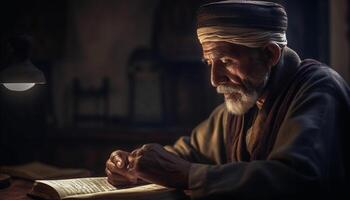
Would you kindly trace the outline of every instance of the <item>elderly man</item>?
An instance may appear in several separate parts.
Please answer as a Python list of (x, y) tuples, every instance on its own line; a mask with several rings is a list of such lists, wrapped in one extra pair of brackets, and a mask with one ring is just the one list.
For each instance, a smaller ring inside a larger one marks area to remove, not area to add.
[(225, 98), (225, 104), (218, 106), (207, 119), (194, 129), (190, 137), (182, 137), (172, 146), (163, 147), (156, 144), (148, 144), (130, 153), (119, 150), (112, 153), (106, 164), (106, 172), (110, 183), (117, 185), (126, 181), (135, 182), (139, 179), (181, 189), (189, 190), (192, 198), (229, 197), (257, 198), (304, 197), (308, 194), (317, 195), (338, 194), (346, 183), (348, 163), (345, 159), (345, 140), (349, 133), (347, 116), (350, 112), (350, 90), (344, 80), (334, 71), (318, 61), (309, 59), (301, 61), (297, 54), (287, 46), (286, 32), (287, 26), (287, 16), (283, 7), (276, 3), (257, 1), (225, 1), (202, 5), (198, 12), (198, 37), (203, 49), (204, 60), (211, 67), (211, 83)]

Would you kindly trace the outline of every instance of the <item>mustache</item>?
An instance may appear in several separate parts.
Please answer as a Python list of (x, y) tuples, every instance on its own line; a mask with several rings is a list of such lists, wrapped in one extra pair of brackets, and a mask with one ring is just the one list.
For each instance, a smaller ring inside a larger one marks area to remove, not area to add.
[(220, 85), (216, 88), (217, 92), (217, 93), (221, 94), (228, 93), (233, 93), (235, 92), (240, 93), (244, 91), (244, 89), (240, 86), (232, 86)]

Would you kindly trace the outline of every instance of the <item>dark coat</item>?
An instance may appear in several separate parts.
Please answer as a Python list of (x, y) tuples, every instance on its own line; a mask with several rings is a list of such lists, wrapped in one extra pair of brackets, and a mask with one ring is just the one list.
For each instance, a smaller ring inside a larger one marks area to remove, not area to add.
[[(348, 160), (345, 153), (349, 142), (349, 133), (350, 121), (347, 117), (350, 113), (350, 89), (344, 80), (333, 70), (327, 66), (317, 61), (309, 59), (301, 61), (296, 53), (290, 49), (286, 48), (278, 65), (274, 66), (267, 88), (267, 97), (263, 106), (260, 110), (254, 107), (247, 114), (240, 116), (230, 115), (224, 105), (220, 105), (210, 116), (207, 120), (194, 129), (190, 137), (182, 137), (172, 146), (166, 146), (167, 149), (194, 163), (191, 167), (189, 182), (192, 198), (207, 198), (212, 197), (216, 199), (222, 196), (233, 198), (239, 197), (248, 199), (295, 198), (299, 199), (311, 196), (325, 197), (329, 195), (334, 196), (344, 192), (344, 188), (348, 186)], [(252, 131), (248, 147), (246, 141), (246, 135), (248, 131)]]

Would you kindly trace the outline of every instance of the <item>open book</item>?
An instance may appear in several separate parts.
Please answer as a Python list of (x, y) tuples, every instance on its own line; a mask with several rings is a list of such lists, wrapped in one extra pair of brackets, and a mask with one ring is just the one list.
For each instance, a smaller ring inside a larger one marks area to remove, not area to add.
[(36, 162), (32, 162), (20, 165), (4, 166), (0, 166), (0, 172), (3, 173), (7, 174), (13, 177), (21, 178), (29, 180), (46, 179), (55, 179), (70, 178), (87, 177), (91, 175), (90, 171), (85, 169), (73, 168), (61, 168), (43, 163), (35, 161)]
[(56, 200), (65, 199), (65, 200), (72, 199), (100, 199), (107, 200), (116, 199), (120, 200), (133, 199), (142, 200), (155, 199), (159, 200), (168, 199), (186, 199), (184, 194), (171, 188), (167, 188), (159, 185), (153, 184), (148, 184), (140, 186), (131, 187), (127, 188), (117, 188), (108, 183), (107, 177), (92, 177), (90, 178), (62, 179), (60, 180), (37, 180), (34, 184), (32, 190), (28, 195), (32, 197), (37, 197), (41, 199), (52, 199)]

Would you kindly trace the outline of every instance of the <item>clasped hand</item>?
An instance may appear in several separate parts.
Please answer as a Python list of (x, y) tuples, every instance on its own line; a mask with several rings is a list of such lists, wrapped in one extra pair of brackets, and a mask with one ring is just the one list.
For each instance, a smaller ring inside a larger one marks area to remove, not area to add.
[(117, 186), (137, 183), (139, 179), (148, 182), (155, 183), (169, 187), (184, 189), (188, 189), (188, 176), (191, 163), (166, 150), (160, 144), (146, 144), (130, 153), (128, 152), (119, 150), (112, 152), (106, 163), (106, 169), (105, 169), (109, 182), (113, 185)]

